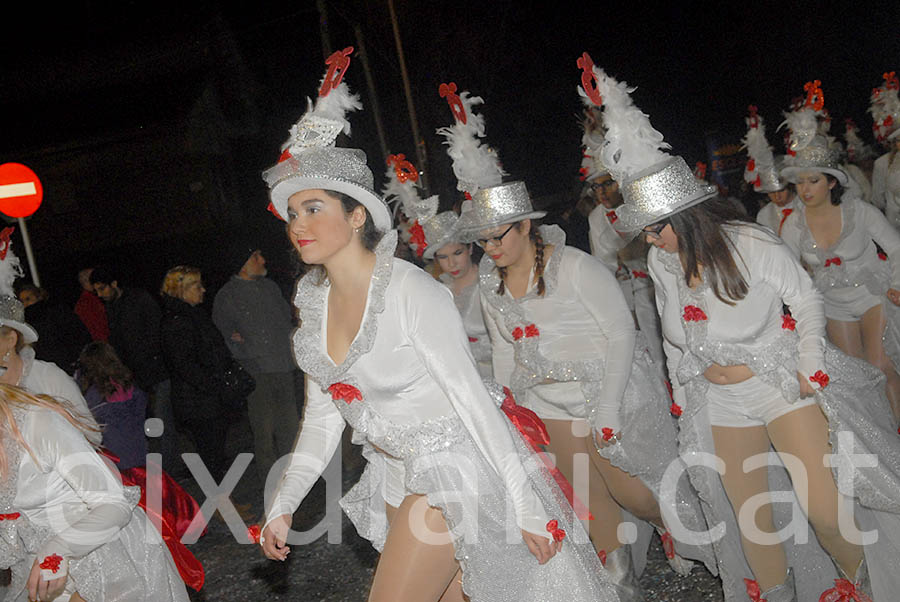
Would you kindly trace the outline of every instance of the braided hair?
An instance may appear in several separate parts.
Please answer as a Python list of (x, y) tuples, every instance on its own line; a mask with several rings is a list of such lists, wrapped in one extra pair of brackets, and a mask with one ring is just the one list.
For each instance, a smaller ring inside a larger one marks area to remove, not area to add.
[[(538, 296), (543, 296), (545, 292), (545, 282), (543, 277), (544, 269), (544, 254), (545, 244), (537, 226), (532, 220), (529, 234), (529, 238), (535, 247), (535, 263), (534, 268), (537, 279), (538, 292)], [(505, 267), (498, 267), (498, 271), (500, 276), (500, 282), (496, 292), (502, 296), (505, 292), (505, 280), (507, 271)], [(521, 222), (517, 222), (515, 226), (517, 230), (521, 230)]]

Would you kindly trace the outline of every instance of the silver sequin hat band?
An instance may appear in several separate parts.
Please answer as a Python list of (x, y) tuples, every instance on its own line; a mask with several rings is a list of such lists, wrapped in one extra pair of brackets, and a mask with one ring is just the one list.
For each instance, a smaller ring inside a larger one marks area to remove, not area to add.
[(782, 190), (787, 187), (787, 183), (779, 174), (779, 166), (782, 162), (776, 158), (776, 165), (764, 169), (758, 167), (759, 171), (758, 175), (761, 183), (758, 186), (754, 185), (754, 191), (762, 193), (770, 193)]
[(19, 332), (23, 336), (24, 344), (31, 344), (38, 340), (38, 336), (35, 330), (30, 325), (25, 322), (24, 315), (24, 306), (15, 296), (9, 295), (2, 295), (0, 298), (0, 326), (6, 326)]
[(810, 143), (804, 148), (797, 150), (795, 156), (787, 155), (784, 161), (785, 166), (781, 171), (781, 176), (791, 182), (798, 173), (809, 172), (820, 172), (834, 176), (843, 187), (849, 183), (849, 178), (846, 172), (842, 169), (839, 151), (830, 147), (828, 141), (824, 136), (816, 135)]
[(625, 202), (615, 210), (618, 217), (615, 229), (625, 232), (637, 232), (647, 226), (717, 195), (717, 188), (698, 180), (681, 157), (673, 156), (640, 172), (620, 184), (620, 190)]
[(445, 211), (434, 216), (421, 224), (425, 235), (427, 246), (422, 255), (427, 259), (431, 259), (438, 250), (450, 243), (459, 242), (459, 236), (456, 227), (459, 218), (454, 211)]
[(387, 205), (374, 191), (374, 177), (366, 162), (366, 156), (363, 151), (356, 149), (326, 146), (308, 148), (264, 171), (262, 176), (270, 188), (270, 198), (275, 209), (283, 219), (287, 219), (287, 206), (289, 197), (300, 191), (314, 189), (332, 190), (346, 194), (364, 205), (372, 217), (377, 231), (386, 232), (392, 228), (392, 217)]
[(460, 237), (463, 242), (473, 242), (481, 231), (504, 224), (545, 217), (546, 211), (534, 211), (525, 183), (520, 181), (514, 181), (482, 189), (475, 193), (471, 201), (463, 204), (463, 211), (456, 228), (460, 231)]

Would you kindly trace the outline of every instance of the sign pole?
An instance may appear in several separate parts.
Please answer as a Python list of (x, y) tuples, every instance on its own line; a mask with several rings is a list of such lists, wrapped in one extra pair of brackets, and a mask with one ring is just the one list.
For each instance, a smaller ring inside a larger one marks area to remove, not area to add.
[(30, 272), (32, 277), (33, 283), (37, 288), (41, 286), (35, 260), (27, 227), (25, 220), (21, 217), (17, 218), (17, 219), (22, 236)]

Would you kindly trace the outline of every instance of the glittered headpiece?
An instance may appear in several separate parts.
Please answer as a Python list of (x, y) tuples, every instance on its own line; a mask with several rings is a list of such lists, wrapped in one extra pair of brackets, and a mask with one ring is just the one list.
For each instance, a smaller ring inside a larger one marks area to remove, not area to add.
[(616, 229), (625, 232), (635, 232), (682, 210), (715, 196), (718, 189), (698, 180), (681, 157), (670, 155), (662, 151), (671, 147), (664, 142), (662, 134), (653, 128), (648, 117), (633, 104), (630, 94), (634, 89), (623, 82), (618, 82), (595, 65), (588, 54), (584, 53), (576, 63), (582, 70), (580, 94), (602, 109), (603, 126), (606, 132), (600, 155), (603, 163), (617, 182), (624, 201), (616, 210), (618, 217)]
[(362, 150), (336, 147), (335, 140), (342, 131), (349, 136), (351, 126), (345, 116), (348, 111), (362, 109), (358, 95), (351, 94), (348, 85), (342, 81), (350, 62), (351, 47), (331, 54), (326, 61), (328, 69), (322, 81), (315, 104), (309, 99), (307, 111), (290, 130), (290, 138), (282, 145), (282, 153), (277, 164), (262, 173), (263, 177), (270, 189), (270, 210), (282, 219), (286, 219), (288, 198), (297, 192), (312, 189), (332, 190), (346, 194), (364, 205), (370, 214), (378, 231), (385, 232), (391, 228), (391, 216), (386, 204), (374, 193), (374, 178), (366, 163), (366, 155)]
[(756, 106), (751, 105), (748, 109), (750, 114), (745, 120), (748, 128), (747, 133), (742, 141), (748, 152), (748, 159), (744, 174), (744, 180), (753, 186), (755, 191), (762, 193), (776, 192), (785, 188), (787, 184), (780, 177), (778, 163), (766, 138), (763, 118), (758, 114)]
[(19, 332), (22, 336), (25, 344), (29, 344), (39, 340), (35, 329), (25, 322), (24, 313), (24, 306), (15, 294), (13, 285), (16, 279), (23, 275), (19, 258), (11, 251), (11, 237), (14, 227), (6, 227), (0, 233), (0, 326), (6, 326)]
[(456, 227), (460, 233), (461, 240), (468, 242), (475, 240), (479, 231), (503, 224), (545, 216), (546, 212), (534, 210), (524, 182), (501, 183), (504, 173), (496, 152), (480, 141), (485, 135), (484, 117), (473, 113), (471, 109), (484, 101), (479, 97), (471, 97), (467, 91), (457, 96), (455, 83), (441, 85), (439, 89), (440, 96), (446, 98), (455, 119), (454, 125), (438, 129), (438, 133), (445, 136), (454, 172), (458, 180), (458, 189), (466, 193), (467, 200), (462, 204), (462, 212)]
[(900, 82), (895, 71), (883, 73), (884, 84), (873, 89), (870, 99), (870, 106), (869, 110), (873, 119), (873, 133), (878, 141), (892, 140), (900, 136)]
[(864, 161), (870, 159), (875, 158), (876, 153), (873, 148), (860, 138), (858, 128), (852, 118), (845, 118), (845, 129), (844, 138), (846, 142), (846, 149), (849, 161), (854, 162)]
[(787, 125), (790, 131), (790, 141), (781, 174), (789, 182), (799, 173), (807, 171), (815, 171), (829, 174), (835, 177), (842, 186), (846, 186), (849, 181), (848, 174), (841, 168), (840, 150), (833, 145), (827, 136), (820, 133), (818, 120), (823, 114), (824, 96), (819, 79), (805, 84), (804, 89), (807, 93), (806, 100), (799, 108), (785, 114), (785, 120), (778, 128)]
[(599, 110), (588, 97), (584, 97), (585, 103), (590, 105), (586, 107), (582, 124), (584, 131), (582, 138), (582, 160), (580, 170), (580, 181), (590, 181), (610, 173), (602, 161), (600, 154), (605, 139)]
[(389, 155), (387, 160), (386, 185), (383, 192), (386, 201), (400, 201), (403, 212), (409, 220), (409, 224), (401, 234), (418, 256), (422, 257), (428, 246), (423, 229), (424, 223), (436, 215), (439, 204), (439, 199), (437, 195), (422, 199), (419, 194), (418, 180), (419, 174), (414, 165), (403, 154)]

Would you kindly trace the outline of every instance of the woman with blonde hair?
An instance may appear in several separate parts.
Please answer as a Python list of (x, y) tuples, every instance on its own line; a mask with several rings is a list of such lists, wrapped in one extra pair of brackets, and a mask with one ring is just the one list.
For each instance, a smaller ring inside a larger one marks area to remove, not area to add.
[(136, 507), (140, 494), (138, 487), (124, 487), (86, 438), (98, 430), (74, 412), (71, 404), (43, 395), (33, 395), (20, 388), (0, 383), (0, 517), (0, 567), (11, 569), (11, 582), (5, 591), (7, 600), (106, 601), (188, 601), (188, 594), (166, 546), (141, 509)]

